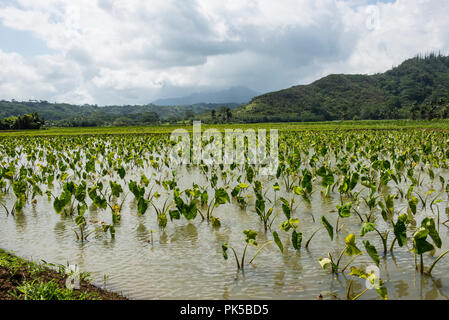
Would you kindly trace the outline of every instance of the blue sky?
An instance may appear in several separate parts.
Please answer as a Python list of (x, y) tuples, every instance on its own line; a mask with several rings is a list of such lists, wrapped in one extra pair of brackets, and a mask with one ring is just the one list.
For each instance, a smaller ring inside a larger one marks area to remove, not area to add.
[(330, 73), (371, 73), (382, 72), (419, 53), (438, 51), (448, 54), (449, 48), (448, 19), (449, 3), (437, 0), (399, 0), (395, 1), (353, 0), (254, 0), (250, 1), (186, 0), (154, 0), (150, 1), (130, 0), (80, 0), (75, 2), (66, 0), (1, 0), (0, 5), (0, 99), (42, 99), (59, 102), (109, 104), (144, 104), (159, 98), (182, 96), (193, 92), (225, 89), (234, 86), (246, 86), (261, 92), (276, 90), (299, 84), (306, 84)]

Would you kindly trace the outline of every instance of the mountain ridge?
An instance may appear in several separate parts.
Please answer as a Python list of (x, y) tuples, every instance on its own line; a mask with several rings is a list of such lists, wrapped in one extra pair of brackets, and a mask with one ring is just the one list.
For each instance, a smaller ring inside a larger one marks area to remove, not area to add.
[(249, 88), (242, 86), (234, 86), (224, 90), (209, 92), (196, 92), (189, 95), (188, 96), (171, 98), (157, 99), (151, 103), (155, 105), (174, 106), (179, 106), (196, 104), (205, 103), (241, 103), (239, 104), (247, 103), (254, 97), (260, 94), (260, 93)]
[(249, 122), (262, 121), (312, 121), (362, 119), (393, 119), (413, 117), (413, 112), (420, 112), (429, 105), (437, 103), (441, 99), (445, 100), (449, 99), (449, 57), (435, 54), (430, 54), (429, 56), (412, 58), (385, 72), (371, 75), (355, 74), (332, 74), (317, 80), (307, 85), (299, 85), (255, 97), (247, 104), (236, 109), (235, 112), (236, 116)]

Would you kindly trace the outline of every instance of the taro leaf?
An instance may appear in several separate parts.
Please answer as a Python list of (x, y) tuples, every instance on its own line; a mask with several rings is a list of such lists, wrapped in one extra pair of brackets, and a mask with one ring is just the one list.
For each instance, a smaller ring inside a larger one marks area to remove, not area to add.
[(328, 265), (332, 266), (332, 261), (328, 258), (319, 258), (319, 260), (318, 260), (320, 264), (323, 269), (326, 269)]
[(244, 230), (243, 232), (246, 237), (245, 240), (245, 242), (249, 243), (249, 244), (257, 246), (257, 242), (255, 241), (257, 234), (257, 232), (253, 230), (249, 229), (250, 230)]
[(297, 219), (291, 219), (284, 221), (280, 226), (280, 228), (284, 231), (288, 232), (291, 228), (296, 229), (297, 225), (299, 222), (299, 220)]
[(100, 197), (96, 197), (93, 201), (94, 205), (99, 208), (106, 209), (107, 205), (107, 203), (106, 199)]
[(411, 197), (409, 201), (408, 202), (410, 209), (414, 215), (416, 214), (417, 210), (417, 205), (419, 201), (418, 198), (414, 197)]
[(362, 270), (355, 267), (351, 267), (351, 271), (349, 275), (355, 276), (360, 278), (369, 280), (374, 286), (374, 287), (379, 295), (383, 300), (387, 300), (387, 290), (382, 279), (378, 279), (374, 273), (367, 274), (366, 272)]
[(303, 193), (303, 189), (299, 186), (295, 186), (293, 190), (295, 194), (300, 195), (304, 194)]
[(372, 259), (374, 261), (377, 266), (379, 266), (380, 261), (378, 253), (376, 249), (373, 245), (371, 245), (369, 241), (363, 241), (363, 243), (367, 252)]
[(375, 230), (374, 225), (373, 223), (368, 222), (364, 222), (363, 226), (362, 227), (360, 232), (360, 236), (362, 237), (367, 233), (371, 232)]
[(422, 227), (415, 232), (415, 233), (413, 237), (414, 241), (414, 246), (412, 250), (415, 253), (420, 255), (426, 252), (434, 250), (434, 246), (427, 241), (426, 239), (429, 232), (426, 228)]
[(77, 205), (78, 215), (85, 215), (83, 214), (87, 211), (87, 207), (88, 208), (86, 203), (82, 203), (81, 205), (79, 204)]
[(384, 283), (382, 279), (378, 279), (379, 283), (375, 288), (380, 297), (384, 300), (386, 300), (388, 299), (387, 288), (386, 288)]
[(321, 177), (324, 177), (326, 175), (327, 171), (325, 167), (323, 166), (321, 166), (317, 171), (317, 175)]
[(429, 231), (429, 235), (432, 239), (435, 244), (438, 248), (441, 248), (442, 242), (437, 230), (436, 231), (435, 222), (433, 218), (426, 217), (423, 221), (422, 220), (421, 226), (425, 228)]
[(313, 187), (311, 182), (313, 177), (311, 173), (308, 169), (304, 169), (303, 171), (303, 175), (301, 183), (301, 187), (307, 191), (309, 193), (313, 192), (312, 191), (312, 187)]
[(209, 196), (208, 195), (207, 191), (204, 191), (201, 195), (201, 203), (202, 205), (207, 204)]
[(70, 194), (74, 194), (75, 192), (75, 184), (72, 182), (66, 182), (63, 187), (64, 190), (69, 192)]
[(150, 182), (150, 180), (143, 174), (141, 174), (141, 183), (145, 185), (146, 186), (148, 186)]
[(322, 186), (325, 187), (329, 186), (333, 184), (335, 182), (334, 177), (332, 173), (328, 173), (327, 175), (323, 177), (322, 182)]
[(138, 199), (144, 196), (145, 192), (145, 188), (143, 187), (139, 187), (135, 181), (131, 180), (129, 183), (129, 189), (134, 195), (136, 199)]
[(86, 196), (86, 184), (84, 181), (76, 188), (75, 193), (75, 199), (80, 202), (82, 202), (85, 200)]
[(85, 217), (82, 215), (78, 215), (75, 219), (75, 223), (79, 226), (81, 226), (85, 224), (86, 222)]
[(213, 227), (220, 227), (221, 225), (221, 223), (218, 217), (211, 217), (211, 222)]
[(337, 205), (336, 206), (338, 210), (338, 214), (341, 216), (339, 217), (345, 218), (350, 217), (350, 211), (352, 206), (352, 202), (349, 202), (342, 205), (343, 206)]
[(161, 228), (165, 228), (167, 224), (167, 217), (165, 213), (160, 213), (162, 214), (158, 214), (158, 224)]
[(122, 165), (121, 167), (116, 169), (116, 171), (119, 175), (122, 180), (125, 177), (126, 173), (125, 169), (124, 169)]
[(143, 215), (147, 210), (148, 209), (149, 201), (143, 198), (139, 198), (137, 206), (138, 212), (139, 214)]
[(292, 241), (293, 247), (297, 250), (299, 250), (301, 248), (302, 238), (303, 240), (302, 233), (300, 232), (296, 232), (296, 230), (293, 230), (292, 235)]
[(276, 182), (273, 186), (274, 191), (280, 191), (280, 187), (278, 182)]
[[(264, 214), (265, 208), (265, 201), (258, 198), (255, 203), (256, 213), (260, 216), (262, 216)], [(256, 195), (258, 195), (257, 193)]]
[(323, 224), (327, 231), (331, 239), (332, 242), (333, 238), (333, 228), (332, 226), (324, 216), (322, 216), (321, 219), (321, 223)]
[(287, 200), (283, 198), (280, 198), (280, 199), (282, 202), (282, 209), (287, 219), (290, 219), (291, 215), (291, 213), (289, 205)]
[(220, 188), (215, 190), (215, 207), (217, 207), (220, 205), (230, 201), (229, 196), (225, 189), (224, 188)]
[(254, 175), (254, 171), (252, 167), (250, 166), (248, 166), (246, 170), (246, 177), (249, 183), (252, 183), (253, 181)]
[(385, 198), (385, 203), (386, 207), (390, 212), (394, 212), (394, 200), (395, 196), (388, 195), (386, 199)]
[(281, 252), (282, 254), (284, 249), (283, 246), (283, 244), (282, 243), (277, 232), (275, 231), (271, 234), (273, 234), (273, 237), (275, 242), (279, 248)]
[(13, 184), (13, 189), (14, 193), (18, 198), (25, 194), (26, 193), (27, 185), (25, 181), (24, 180), (20, 180), (18, 181), (14, 181)]
[(90, 172), (94, 172), (95, 170), (95, 160), (96, 159), (92, 158), (90, 160), (86, 162), (85, 167), (85, 171), (89, 173)]
[(237, 186), (241, 189), (245, 189), (249, 187), (249, 185), (245, 183), (241, 183)]
[(170, 210), (169, 213), (171, 221), (174, 219), (179, 220), (180, 218), (180, 214), (179, 210)]
[(114, 196), (118, 198), (123, 191), (121, 185), (114, 182), (110, 181), (111, 192), (113, 196)]
[(355, 267), (351, 267), (351, 272), (348, 274), (350, 275), (365, 279), (368, 279), (368, 274), (364, 271)]
[(403, 214), (398, 217), (397, 223), (393, 225), (394, 229), (393, 230), (398, 242), (398, 245), (401, 247), (405, 244), (407, 239), (407, 235), (406, 233), (407, 229), (405, 223), (407, 219), (407, 215)]
[(195, 218), (197, 214), (197, 210), (198, 212), (196, 205), (194, 201), (192, 201), (189, 205), (185, 204), (184, 205), (182, 209), (182, 212), (184, 216), (187, 220), (191, 220)]
[(59, 198), (57, 196), (54, 201), (53, 206), (55, 210), (58, 214), (63, 210), (65, 206), (69, 204), (71, 200), (71, 194), (67, 191), (63, 191)]
[(361, 253), (360, 249), (356, 246), (356, 238), (354, 234), (350, 234), (346, 237), (345, 241), (346, 247), (345, 254), (349, 256), (356, 255), (360, 254)]
[(224, 242), (222, 245), (222, 253), (225, 260), (229, 259), (228, 258), (227, 251), (229, 247), (228, 246), (227, 242)]

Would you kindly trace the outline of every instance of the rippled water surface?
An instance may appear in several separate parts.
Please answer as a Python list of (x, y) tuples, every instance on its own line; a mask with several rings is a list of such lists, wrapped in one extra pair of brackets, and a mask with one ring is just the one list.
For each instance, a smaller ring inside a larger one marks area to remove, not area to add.
[[(331, 242), (326, 231), (317, 232), (308, 250), (303, 248), (297, 253), (292, 247), (286, 232), (279, 231), (285, 247), (283, 255), (273, 243), (263, 249), (252, 264), (247, 266), (244, 274), (237, 273), (233, 256), (229, 252), (229, 260), (224, 261), (220, 245), (227, 241), (241, 255), (244, 245), (243, 229), (255, 229), (259, 234), (257, 239), (260, 244), (272, 235), (265, 235), (252, 203), (245, 211), (232, 203), (218, 207), (214, 213), (220, 218), (222, 226), (217, 230), (198, 217), (190, 222), (183, 218), (169, 223), (163, 232), (158, 228), (156, 214), (150, 207), (144, 216), (138, 215), (133, 194), (129, 194), (123, 207), (121, 223), (116, 227), (115, 240), (100, 231), (94, 232), (85, 243), (78, 242), (72, 229), (74, 225), (72, 218), (57, 215), (47, 197), (37, 197), (37, 204), (25, 206), (24, 211), (14, 217), (0, 214), (0, 246), (23, 257), (60, 264), (78, 264), (82, 270), (91, 272), (94, 284), (122, 293), (131, 299), (314, 299), (322, 292), (331, 292), (344, 299), (348, 279), (343, 275), (335, 276), (320, 267), (318, 259), (326, 256), (329, 251), (336, 257), (344, 245), (344, 238), (350, 231), (357, 235), (359, 247), (363, 248), (359, 235), (360, 222), (356, 216), (341, 221), (344, 225), (336, 240)], [(434, 278), (424, 277), (415, 272), (413, 256), (408, 247), (395, 247), (394, 256), (390, 253), (381, 260), (381, 278), (385, 281), (390, 299), (446, 299), (449, 295), (449, 260), (441, 261), (434, 271)], [(297, 208), (293, 216), (300, 220), (300, 230), (304, 235), (305, 241), (311, 233), (321, 226), (319, 219), (324, 214), (335, 227), (337, 215), (333, 210), (340, 200), (336, 197), (323, 199), (317, 191), (310, 206), (297, 198)], [(190, 187), (193, 181), (201, 183), (200, 175), (191, 172), (182, 174), (178, 184), (183, 188)], [(110, 221), (110, 212), (89, 207), (88, 214), (90, 220)], [(354, 266), (367, 266), (373, 263), (367, 254), (355, 259)], [(376, 233), (370, 233), (365, 236), (382, 253), (382, 245)], [(440, 232), (444, 244), (448, 243), (448, 229), (441, 226)], [(354, 285), (354, 292), (364, 291), (364, 282), (358, 279)], [(363, 295), (362, 299), (378, 299), (376, 292), (372, 290)], [(285, 220), (281, 212), (273, 225), (277, 226)], [(170, 193), (161, 191), (160, 205)], [(249, 247), (247, 262), (257, 249)], [(264, 187), (271, 190), (272, 182), (264, 180)], [(428, 266), (434, 260), (426, 254), (425, 261)], [(12, 205), (12, 200), (6, 196), (2, 200)], [(288, 200), (294, 194), (283, 194)], [(381, 217), (377, 224), (382, 227)], [(276, 212), (282, 211), (276, 206)], [(325, 298), (333, 297), (325, 294)]]

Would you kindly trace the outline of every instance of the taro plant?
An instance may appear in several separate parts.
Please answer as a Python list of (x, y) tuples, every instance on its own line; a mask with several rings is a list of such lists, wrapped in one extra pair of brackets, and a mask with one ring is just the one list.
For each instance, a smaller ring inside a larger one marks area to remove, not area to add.
[[(63, 191), (59, 197), (55, 197), (53, 204), (55, 210), (59, 215), (62, 211), (66, 215), (72, 216), (75, 212), (76, 209), (85, 204), (86, 192), (86, 184), (83, 180), (78, 186), (73, 182), (66, 182), (63, 187)], [(51, 192), (47, 190), (47, 193), (50, 197)]]
[[(353, 276), (350, 281), (348, 285), (347, 292), (347, 298), (350, 300), (356, 300), (366, 293), (369, 290), (374, 288), (382, 300), (388, 300), (388, 295), (387, 290), (383, 280), (377, 277), (376, 273), (373, 270), (369, 273), (359, 268), (351, 267), (350, 275)], [(366, 289), (356, 295), (352, 297), (351, 294), (352, 285), (354, 277), (356, 277), (367, 280), (371, 285), (366, 287)]]
[(329, 251), (328, 258), (319, 258), (319, 262), (322, 268), (325, 269), (330, 266), (332, 273), (339, 273), (339, 266), (343, 255), (350, 256), (353, 258), (341, 269), (341, 272), (344, 272), (349, 265), (354, 261), (356, 257), (363, 253), (361, 251), (356, 244), (356, 238), (354, 234), (349, 234), (345, 240), (345, 246), (340, 253), (336, 261)]
[(272, 242), (271, 240), (267, 241), (261, 246), (259, 246), (256, 240), (257, 232), (253, 230), (249, 229), (242, 232), (245, 236), (245, 241), (246, 243), (241, 257), (239, 261), (239, 259), (235, 250), (235, 249), (226, 242), (222, 243), (222, 253), (225, 260), (229, 259), (228, 258), (228, 250), (231, 249), (233, 253), (236, 262), (237, 270), (244, 272), (245, 262), (245, 258), (247, 253), (247, 249), (249, 245), (259, 248), (253, 256), (249, 263), (250, 265), (265, 246)]
[[(211, 221), (214, 227), (215, 226), (219, 226), (221, 225), (220, 221), (218, 217), (214, 217), (213, 214), (214, 209), (230, 201), (229, 195), (225, 188), (217, 188), (219, 189), (215, 189), (215, 191), (214, 198), (210, 200), (208, 206), (207, 204), (206, 213), (206, 217), (207, 221)], [(202, 202), (204, 201), (206, 204), (209, 199), (207, 192), (201, 195)], [(201, 214), (203, 218), (204, 220), (204, 215), (202, 214)]]
[[(441, 248), (442, 242), (439, 234), (436, 228), (434, 218), (427, 217), (421, 222), (421, 227), (416, 230), (413, 235), (413, 246), (412, 251), (415, 255), (415, 266), (418, 270), (417, 258), (418, 254), (420, 259), (420, 267), (419, 269), (421, 273), (425, 273), (431, 275), (432, 270), (435, 266), (449, 251), (442, 253), (432, 264), (430, 268), (426, 271), (424, 264), (423, 254), (427, 252), (434, 251), (435, 249), (434, 244), (437, 248)], [(428, 236), (432, 239), (434, 245), (427, 241)]]
[(245, 209), (246, 208), (248, 204), (244, 196), (242, 196), (242, 192), (248, 188), (250, 186), (249, 185), (245, 183), (241, 183), (235, 187), (231, 192), (231, 196), (236, 200), (239, 206), (243, 209)]
[(333, 240), (334, 233), (333, 231), (333, 227), (329, 222), (324, 216), (322, 216), (320, 221), (323, 225), (323, 226), (314, 231), (309, 238), (306, 243), (305, 246), (306, 250), (308, 248), (314, 236), (320, 231), (324, 229), (326, 229), (328, 233), (331, 240), (332, 242)]
[(361, 228), (360, 233), (360, 237), (364, 237), (367, 233), (375, 231), (379, 236), (383, 245), (383, 250), (385, 256), (387, 253), (387, 243), (388, 237), (390, 230), (385, 231), (387, 232), (382, 232), (378, 230), (374, 224), (375, 223), (368, 222), (364, 222)]
[[(291, 240), (292, 244), (295, 250), (300, 250), (303, 237), (302, 233), (297, 231), (299, 220), (290, 218), (289, 219), (283, 222), (280, 227), (283, 231), (288, 232), (292, 229)], [(282, 252), (283, 252), (283, 247), (278, 235), (276, 232), (273, 232), (273, 236), (275, 240), (276, 243)]]

